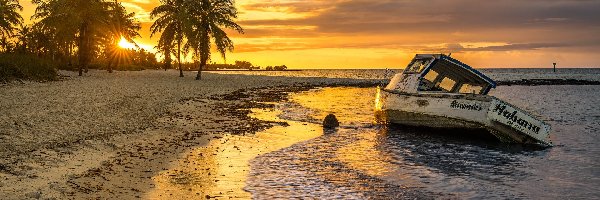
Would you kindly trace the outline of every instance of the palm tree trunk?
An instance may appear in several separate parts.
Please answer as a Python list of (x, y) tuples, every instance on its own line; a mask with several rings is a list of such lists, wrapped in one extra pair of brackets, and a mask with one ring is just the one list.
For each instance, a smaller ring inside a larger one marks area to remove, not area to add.
[(113, 72), (112, 68), (112, 64), (114, 57), (112, 56), (109, 57), (108, 68), (108, 72), (111, 73)]
[(82, 76), (83, 74), (83, 70), (84, 66), (86, 63), (86, 55), (86, 45), (87, 39), (84, 37), (88, 37), (86, 35), (86, 29), (87, 25), (85, 22), (81, 24), (79, 32), (80, 36), (79, 37), (78, 51), (79, 49), (78, 56), (79, 61), (78, 65), (78, 68), (79, 76)]
[(179, 38), (178, 41), (178, 65), (180, 73), (180, 77), (184, 77), (182, 69), (181, 58), (180, 60), (181, 54), (181, 38)]
[(202, 55), (200, 60), (200, 64), (198, 72), (196, 78), (196, 80), (201, 80), (201, 73), (206, 64), (208, 59), (207, 56), (204, 56)]
[(165, 52), (164, 55), (165, 53), (164, 65), (163, 67), (166, 72), (168, 70), (166, 69), (171, 69), (171, 63), (172, 61), (170, 56), (171, 54), (170, 49), (165, 47), (164, 52)]
[(210, 56), (210, 44), (209, 46), (210, 39), (208, 33), (208, 24), (204, 24), (201, 26), (205, 28), (204, 29), (201, 34), (200, 45), (200, 64), (196, 80), (201, 80), (201, 73), (207, 62)]
[(86, 65), (85, 63), (84, 73), (86, 73), (87, 74), (89, 70), (89, 66), (88, 63), (91, 59), (90, 60), (91, 52), (91, 44), (92, 44), (91, 40), (92, 38), (87, 35), (87, 32), (86, 35), (87, 40), (85, 44), (86, 44), (85, 59)]

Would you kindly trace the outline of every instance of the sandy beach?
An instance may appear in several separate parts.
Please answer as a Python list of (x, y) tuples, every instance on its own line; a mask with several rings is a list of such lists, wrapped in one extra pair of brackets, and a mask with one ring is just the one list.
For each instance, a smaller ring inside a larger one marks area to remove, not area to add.
[[(4, 199), (15, 199), (32, 198), (36, 199), (93, 198), (142, 198), (157, 185), (152, 178), (174, 162), (179, 162), (178, 156), (196, 147), (203, 146), (228, 134), (244, 135), (278, 124), (249, 117), (247, 108), (269, 107), (259, 102), (280, 100), (285, 92), (297, 90), (306, 90), (316, 86), (343, 85), (374, 85), (373, 80), (276, 77), (214, 74), (206, 73), (202, 81), (193, 80), (194, 72), (188, 72), (185, 78), (178, 78), (176, 71), (156, 71), (149, 70), (137, 72), (117, 72), (111, 75), (103, 71), (92, 71), (83, 77), (77, 77), (75, 73), (62, 71), (62, 81), (39, 83), (34, 82), (14, 83), (0, 86), (0, 192)], [(210, 197), (210, 194), (195, 193), (204, 197)]]
[[(509, 101), (548, 122), (554, 127), (550, 138), (556, 146), (548, 149), (534, 149), (477, 138), (451, 137), (432, 130), (378, 124), (373, 113), (377, 88), (382, 80), (353, 78), (354, 71), (343, 71), (335, 78), (259, 75), (205, 73), (202, 81), (194, 81), (194, 72), (187, 72), (185, 78), (179, 78), (177, 71), (148, 71), (118, 72), (93, 71), (80, 78), (74, 72), (61, 71), (62, 80), (50, 82), (14, 82), (0, 86), (0, 199), (288, 199), (292, 198), (321, 199), (374, 199), (489, 198), (544, 198), (551, 199), (598, 197), (597, 163), (598, 101), (597, 83), (579, 85), (554, 81), (531, 84), (528, 80), (510, 79), (520, 72), (503, 73), (496, 79), (511, 84), (501, 85), (492, 91), (490, 95)], [(328, 113), (335, 113), (342, 125), (334, 131), (326, 132), (320, 123)], [(594, 73), (584, 80), (598, 81), (598, 73)], [(571, 73), (562, 76), (569, 79), (580, 75)], [(305, 71), (297, 73), (315, 73), (319, 71)], [(541, 187), (528, 187), (535, 184)]]

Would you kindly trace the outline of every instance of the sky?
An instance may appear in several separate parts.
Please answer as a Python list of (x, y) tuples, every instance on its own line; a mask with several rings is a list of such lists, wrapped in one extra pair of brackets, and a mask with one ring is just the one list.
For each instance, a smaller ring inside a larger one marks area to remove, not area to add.
[[(290, 68), (336, 68), (340, 69), (363, 68), (404, 68), (416, 53), (452, 53), (452, 56), (476, 68), (495, 68), (552, 67), (552, 62), (558, 62), (557, 67), (600, 67), (600, 0), (496, 0), (492, 1), (472, 0), (236, 0), (239, 15), (237, 21), (245, 30), (245, 34), (228, 32), (235, 45), (235, 51), (227, 54), (227, 63), (232, 63), (236, 60), (245, 60), (261, 66), (284, 64)], [(136, 12), (136, 17), (142, 24), (141, 37), (134, 40), (142, 47), (151, 51), (159, 36), (150, 37), (149, 28), (153, 22), (148, 13), (159, 4), (159, 0), (121, 0), (128, 12)], [(19, 0), (24, 7), (23, 16), (28, 19), (36, 8), (27, 0)], [(226, 62), (215, 52), (211, 60), (218, 63)]]

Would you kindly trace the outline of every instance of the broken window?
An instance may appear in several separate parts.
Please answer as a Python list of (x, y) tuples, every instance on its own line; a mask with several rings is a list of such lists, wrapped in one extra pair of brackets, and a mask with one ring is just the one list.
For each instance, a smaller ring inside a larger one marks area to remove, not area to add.
[(477, 94), (478, 94), (482, 91), (483, 87), (481, 86), (467, 84), (463, 84), (460, 88), (459, 93)]
[(405, 73), (419, 73), (421, 72), (431, 63), (432, 59), (415, 59), (409, 65), (404, 72)]

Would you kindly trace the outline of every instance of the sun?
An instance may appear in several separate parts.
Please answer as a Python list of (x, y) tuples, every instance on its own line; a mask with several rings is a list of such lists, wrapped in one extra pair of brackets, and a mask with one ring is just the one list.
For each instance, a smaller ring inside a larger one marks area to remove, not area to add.
[(136, 47), (136, 45), (132, 43), (131, 43), (126, 39), (123, 37), (122, 36), (118, 44), (119, 46), (120, 47), (126, 49), (135, 49)]

